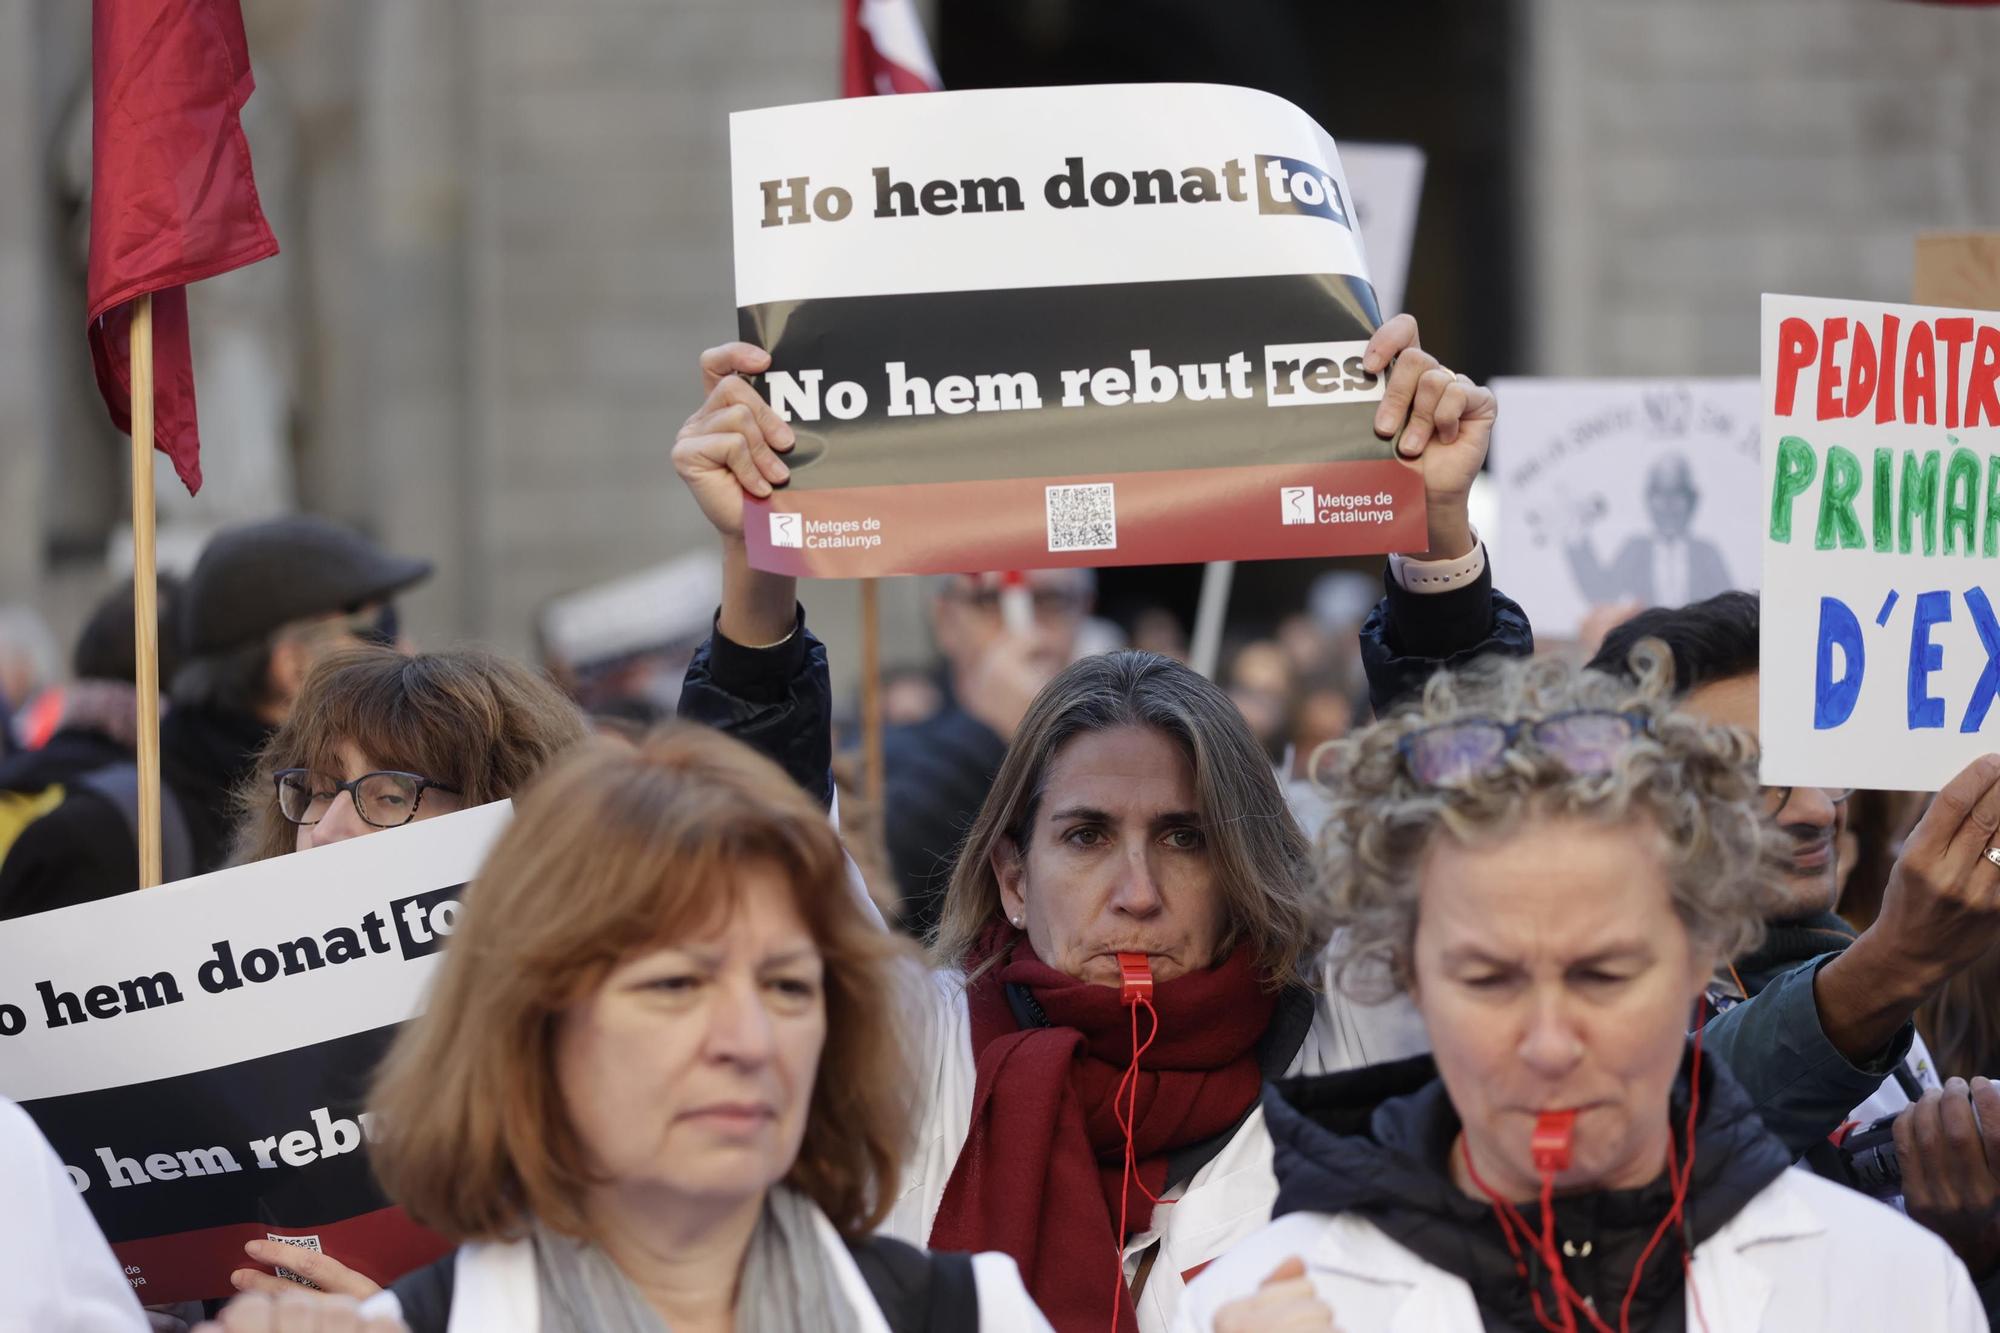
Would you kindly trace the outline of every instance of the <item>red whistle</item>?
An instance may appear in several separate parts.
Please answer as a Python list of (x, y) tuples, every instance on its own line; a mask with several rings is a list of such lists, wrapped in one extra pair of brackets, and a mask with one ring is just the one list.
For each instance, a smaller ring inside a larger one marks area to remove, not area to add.
[(1537, 1171), (1554, 1174), (1567, 1170), (1571, 1162), (1573, 1136), (1576, 1110), (1543, 1111), (1539, 1116), (1531, 1138), (1531, 1154)]
[(1115, 954), (1121, 973), (1121, 1002), (1126, 1005), (1135, 1005), (1142, 1001), (1150, 1002), (1154, 984), (1148, 956), (1142, 953), (1121, 953)]

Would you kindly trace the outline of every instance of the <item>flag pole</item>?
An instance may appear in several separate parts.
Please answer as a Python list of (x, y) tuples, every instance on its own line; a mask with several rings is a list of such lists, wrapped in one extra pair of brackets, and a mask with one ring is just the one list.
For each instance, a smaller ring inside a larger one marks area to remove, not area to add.
[(862, 671), (861, 695), (864, 771), (864, 792), (871, 814), (878, 827), (886, 831), (880, 650), (880, 614), (879, 581), (869, 577), (861, 585)]
[(157, 564), (155, 539), (153, 297), (146, 293), (135, 300), (130, 327), (133, 571), (133, 590), (138, 731), (137, 735), (139, 888), (158, 886), (163, 877), (161, 826)]

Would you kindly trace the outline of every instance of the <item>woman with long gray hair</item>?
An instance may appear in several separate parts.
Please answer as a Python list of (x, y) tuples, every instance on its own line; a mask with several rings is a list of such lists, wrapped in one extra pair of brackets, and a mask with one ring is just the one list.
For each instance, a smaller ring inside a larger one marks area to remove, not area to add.
[[(957, 857), (933, 941), (915, 1090), (919, 1121), (885, 1231), (942, 1249), (1000, 1250), (1015, 1257), (1037, 1302), (1059, 1328), (1164, 1333), (1190, 1276), (1264, 1222), (1275, 1194), (1257, 1092), (1265, 1077), (1342, 1069), (1411, 1053), (1422, 1040), (1405, 1007), (1354, 1005), (1325, 996), (1319, 983), (1308, 848), (1269, 763), (1228, 696), (1197, 673), (1162, 656), (1129, 652), (1082, 659), (1053, 678), (1030, 703)], [(714, 636), (691, 667), (681, 711), (721, 725), (784, 760), (796, 779), (824, 798), (828, 747), (826, 655), (803, 629), (791, 580), (750, 570), (742, 533), (746, 495), (765, 496), (786, 477), (790, 430), (740, 377), (769, 364), (761, 350), (734, 343), (703, 358), (707, 398), (675, 445), (675, 465), (724, 541), (725, 593)], [(1363, 648), (1383, 692), (1427, 674), (1444, 658), (1531, 647), (1525, 619), (1492, 589), (1483, 554), (1465, 519), (1464, 493), (1484, 456), (1492, 396), (1423, 355), (1406, 316), (1378, 332), (1367, 355), (1387, 384), (1377, 430), (1401, 435), (1430, 492), (1431, 559), (1399, 562), (1389, 602)]]

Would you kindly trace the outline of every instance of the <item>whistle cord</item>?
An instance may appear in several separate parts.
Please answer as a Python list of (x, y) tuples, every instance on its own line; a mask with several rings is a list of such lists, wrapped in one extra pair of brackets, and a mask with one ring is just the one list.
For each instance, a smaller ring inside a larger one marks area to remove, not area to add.
[[(1490, 1203), (1520, 1277), (1527, 1284), (1535, 1317), (1548, 1333), (1577, 1333), (1576, 1312), (1580, 1311), (1595, 1333), (1614, 1332), (1568, 1281), (1554, 1234), (1553, 1198), (1556, 1169), (1540, 1167), (1542, 1226), (1538, 1237), (1515, 1206), (1486, 1183), (1473, 1164), (1468, 1141), (1462, 1136), (1459, 1145), (1468, 1176)], [(1671, 1131), (1667, 1142), (1667, 1173), (1671, 1189), (1671, 1205), (1636, 1262), (1619, 1313), (1619, 1331), (1630, 1333), (1630, 1313), (1645, 1267), (1670, 1229), (1677, 1223), (1681, 1225), (1683, 1279), (1700, 1328), (1706, 1333), (1708, 1328), (1691, 1272), (1692, 1240), (1686, 1216), (1686, 1202), (1691, 1186), (1695, 1149), (1695, 1131), (1699, 1113), (1702, 1023), (1697, 1021), (1691, 1062), (1690, 1101), (1686, 1124), (1687, 1154), (1682, 1161)], [(1524, 1256), (1524, 1243), (1547, 1269), (1561, 1322), (1551, 1319)]]
[[(1152, 1045), (1159, 1032), (1159, 1016), (1148, 998), (1139, 995), (1130, 1002), (1132, 1051), (1131, 1060), (1114, 1094), (1113, 1103), (1114, 1116), (1124, 1135), (1124, 1152), (1120, 1194), (1120, 1212), (1114, 1244), (1114, 1292), (1111, 1330), (1116, 1333), (1120, 1306), (1127, 1294), (1124, 1279), (1124, 1248), (1129, 1220), (1129, 1193), (1134, 1184), (1157, 1207), (1163, 1202), (1147, 1188), (1137, 1172), (1135, 1138), (1136, 1104), (1141, 1058)], [(1138, 1014), (1143, 1007), (1151, 1021), (1144, 1043), (1139, 1040)]]

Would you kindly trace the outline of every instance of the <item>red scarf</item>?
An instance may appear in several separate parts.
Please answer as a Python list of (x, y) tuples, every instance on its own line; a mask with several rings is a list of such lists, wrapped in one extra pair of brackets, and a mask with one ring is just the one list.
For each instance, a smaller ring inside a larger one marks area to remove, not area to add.
[[(1016, 1259), (1030, 1291), (1053, 1326), (1063, 1331), (1109, 1329), (1116, 1281), (1122, 1281), (1122, 1238), (1115, 1235), (1124, 1183), (1125, 1137), (1114, 1113), (1113, 1095), (1132, 1058), (1132, 1018), (1116, 987), (1087, 984), (1041, 963), (1025, 936), (997, 922), (981, 937), (971, 967), (1000, 951), (1004, 960), (981, 976), (967, 994), (976, 1074), (970, 1129), (945, 1190), (930, 1238), (934, 1250), (1003, 1251)], [(1260, 985), (1248, 947), (1239, 947), (1219, 966), (1158, 984), (1152, 996), (1160, 1031), (1141, 1061), (1133, 1129), (1138, 1179), (1156, 1196), (1165, 1186), (1169, 1154), (1229, 1130), (1256, 1101), (1262, 1080), (1254, 1046), (1272, 1021), (1276, 997)], [(1019, 1028), (1005, 991), (1009, 982), (1026, 988), (1048, 1019), (1048, 1027)], [(1125, 1201), (1130, 1236), (1150, 1227), (1153, 1203), (1135, 1187)], [(1137, 1333), (1131, 1301), (1121, 1301), (1117, 1329)], [(1147, 1037), (1148, 1019), (1140, 1012), (1140, 1042)]]

